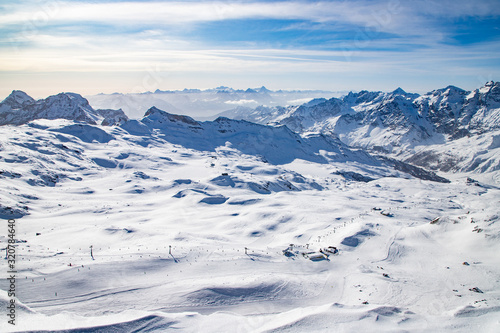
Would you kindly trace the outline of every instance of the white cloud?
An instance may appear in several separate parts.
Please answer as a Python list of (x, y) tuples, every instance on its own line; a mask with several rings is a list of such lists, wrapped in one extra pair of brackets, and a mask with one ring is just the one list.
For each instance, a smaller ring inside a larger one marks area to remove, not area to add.
[(226, 101), (225, 104), (236, 105), (242, 106), (245, 105), (253, 105), (258, 104), (258, 102), (254, 100), (240, 99), (242, 100), (230, 101)]
[(120, 2), (69, 2), (58, 0), (48, 0), (34, 3), (30, 1), (6, 6), (7, 10), (0, 14), (0, 27), (20, 27), (23, 32), (35, 32), (50, 24), (77, 26), (81, 24), (112, 26), (116, 29), (135, 27), (151, 32), (158, 31), (162, 28), (188, 26), (198, 23), (231, 20), (260, 18), (269, 19), (293, 19), (332, 24), (347, 24), (355, 26), (363, 39), (362, 33), (372, 31), (385, 32), (403, 36), (426, 36), (439, 33), (442, 27), (438, 18), (480, 17), (500, 16), (500, 7), (497, 0), (470, 1), (466, 0), (415, 0), (410, 2), (401, 0), (373, 1), (364, 0), (342, 1), (321, 1), (239, 2), (223, 1), (155, 2), (126, 1)]
[(455, 63), (452, 68), (459, 65), (463, 67), (475, 68), (481, 66), (486, 61), (498, 59), (496, 55), (500, 51), (500, 47), (495, 43), (484, 43), (466, 49), (454, 46), (424, 49), (406, 52), (379, 51), (360, 49), (347, 54), (343, 51), (321, 51), (297, 49), (255, 49), (251, 50), (237, 49), (228, 50), (216, 49), (170, 49), (168, 45), (158, 45), (154, 48), (129, 47), (124, 40), (119, 39), (107, 45), (102, 42), (99, 47), (95, 47), (90, 40), (73, 39), (69, 41), (42, 36), (46, 44), (52, 45), (46, 48), (35, 48), (20, 52), (12, 51), (5, 51), (0, 54), (0, 71), (20, 71), (43, 72), (54, 71), (109, 72), (113, 71), (140, 72), (151, 66), (157, 67), (164, 72), (204, 72), (249, 75), (253, 73), (330, 73), (374, 73), (416, 70), (421, 71), (445, 71)]
[(426, 20), (418, 14), (453, 16), (499, 14), (500, 10), (492, 1), (475, 2), (463, 1), (458, 2), (426, 0), (407, 2), (399, 0), (377, 1), (338, 1), (334, 2), (322, 1), (315, 2), (293, 1), (271, 2), (208, 2), (204, 1), (194, 2), (141, 2), (137, 1), (125, 2), (68, 2), (53, 0), (40, 5), (22, 3), (18, 6), (9, 6), (10, 10), (0, 15), (0, 25), (14, 25), (33, 24), (38, 27), (49, 23), (58, 23), (71, 22), (72, 24), (85, 22), (116, 25), (151, 25), (166, 26), (214, 21), (254, 18), (283, 19), (300, 19), (318, 22), (340, 22), (372, 27), (381, 31), (394, 32), (410, 31), (415, 27)]

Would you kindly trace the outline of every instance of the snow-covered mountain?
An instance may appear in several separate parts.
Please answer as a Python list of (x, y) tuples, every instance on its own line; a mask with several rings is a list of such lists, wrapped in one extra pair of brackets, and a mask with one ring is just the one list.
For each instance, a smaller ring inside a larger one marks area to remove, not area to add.
[[(0, 249), (8, 255), (13, 238), (15, 252), (16, 296), (6, 293), (13, 284), (5, 275), (0, 279), (0, 306), (5, 309), (15, 300), (17, 326), (0, 321), (0, 331), (140, 331), (163, 332), (496, 331), (500, 311), (500, 217), (495, 202), (500, 200), (499, 179), (488, 174), (444, 173), (450, 182), (433, 173), (387, 156), (370, 155), (362, 148), (351, 148), (331, 132), (298, 134), (286, 126), (272, 126), (221, 117), (212, 121), (199, 121), (152, 107), (140, 119), (113, 121), (114, 111), (95, 110), (81, 96), (65, 93), (37, 102), (25, 94), (16, 91), (1, 104), (2, 115), (11, 123), (0, 127), (0, 219), (15, 219), (15, 236), (0, 233)], [(397, 129), (426, 118), (411, 117), (409, 100), (415, 97), (402, 92), (351, 94), (353, 107), (337, 100), (313, 100), (304, 107), (316, 110), (312, 124), (319, 123), (324, 111), (332, 110), (336, 115), (353, 117), (353, 123), (367, 121)], [(491, 161), (496, 153), (500, 140), (496, 137), (490, 143), (491, 131), (449, 140), (440, 145), (441, 152), (460, 149), (459, 145), (485, 146), (484, 152)], [(356, 120), (357, 111), (352, 108), (366, 103), (366, 108), (361, 118)], [(302, 107), (303, 125), (309, 116)]]
[(64, 119), (92, 124), (114, 125), (123, 123), (129, 119), (122, 110), (110, 110), (112, 109), (95, 110), (90, 106), (88, 101), (79, 94), (71, 93), (62, 93), (43, 99), (36, 101), (25, 93), (21, 91), (13, 91), (5, 100), (0, 103), (0, 125), (21, 125), (37, 119)]
[(435, 130), (446, 135), (451, 139), (455, 139), (476, 134), (481, 134), (496, 129), (500, 128), (500, 82), (489, 82), (483, 87), (470, 92), (451, 86), (444, 89), (436, 90), (420, 97), (414, 101), (417, 106), (421, 115), (434, 125)]
[(420, 116), (417, 106), (413, 104), (413, 100), (419, 95), (408, 94), (400, 88), (391, 93), (361, 91), (357, 93), (352, 92), (341, 98), (334, 98), (327, 100), (316, 100), (306, 104), (298, 106), (267, 108), (261, 107), (251, 111), (237, 110), (224, 113), (229, 117), (276, 125), (284, 125), (299, 133), (317, 132), (322, 133), (335, 133), (341, 140), (349, 145), (387, 152), (392, 152), (394, 148), (404, 149), (409, 145), (414, 145), (430, 138), (432, 134), (432, 127)]
[(215, 151), (218, 147), (229, 146), (243, 154), (262, 157), (264, 161), (277, 165), (289, 164), (298, 159), (315, 163), (328, 164), (337, 168), (334, 173), (352, 178), (354, 174), (363, 179), (373, 179), (382, 176), (396, 175), (402, 172), (423, 179), (444, 182), (448, 181), (431, 172), (389, 159), (371, 156), (362, 150), (350, 148), (335, 137), (330, 135), (316, 134), (300, 135), (292, 131), (286, 126), (266, 126), (244, 121), (220, 117), (213, 121), (198, 122), (187, 116), (174, 115), (153, 107), (147, 111), (144, 118), (139, 121), (132, 120), (120, 126), (132, 134), (139, 133), (157, 133), (168, 142), (202, 151)]
[[(358, 93), (350, 93), (344, 97), (313, 101), (305, 105), (284, 107), (260, 107), (252, 110), (244, 109), (237, 109), (223, 113), (225, 116), (273, 125), (285, 125), (297, 133), (334, 133), (345, 143), (351, 146), (360, 147), (410, 161), (415, 164), (445, 171), (455, 170), (499, 170), (500, 166), (495, 161), (488, 159), (488, 168), (479, 162), (480, 158), (468, 165), (454, 163), (451, 167), (448, 162), (429, 164), (426, 150), (430, 156), (443, 144), (450, 144), (460, 138), (490, 135), (490, 147), (494, 146), (493, 141), (500, 127), (500, 83), (488, 82), (484, 87), (468, 92), (452, 86), (422, 95), (407, 93), (400, 88), (390, 93), (362, 91)], [(473, 146), (468, 149), (455, 152), (452, 158), (454, 162), (469, 160), (470, 155), (481, 154), (485, 147), (481, 146)]]
[[(128, 140), (140, 146), (159, 145), (175, 145), (194, 151), (198, 154), (216, 154), (224, 151), (225, 155), (244, 156), (239, 158), (257, 160), (262, 164), (276, 166), (272, 174), (278, 175), (271, 180), (251, 182), (236, 177), (225, 179), (264, 193), (274, 191), (308, 189), (322, 189), (322, 186), (299, 173), (305, 168), (296, 164), (304, 163), (314, 169), (318, 165), (323, 165), (325, 176), (335, 179), (366, 182), (385, 177), (417, 178), (439, 182), (450, 182), (434, 173), (397, 160), (373, 156), (360, 149), (352, 149), (333, 136), (321, 134), (298, 135), (285, 126), (270, 126), (220, 117), (213, 121), (199, 122), (188, 116), (171, 114), (154, 107), (150, 108), (141, 120), (129, 120), (124, 122), (106, 123), (109, 119), (113, 120), (114, 111), (97, 126), (94, 119), (80, 115), (104, 116), (107, 110), (94, 111), (82, 98), (73, 94), (58, 95), (36, 103), (19, 92), (15, 92), (2, 104), (11, 106), (12, 110), (48, 110), (52, 112), (40, 112), (29, 115), (33, 120), (23, 127), (3, 125), (4, 130), (18, 132), (43, 132), (38, 136), (44, 140), (32, 140), (28, 137), (11, 144), (22, 146), (29, 151), (28, 157), (18, 156), (5, 157), (7, 162), (14, 163), (22, 162), (31, 165), (36, 165), (36, 169), (26, 171), (33, 177), (25, 180), (33, 185), (53, 186), (62, 179), (79, 178), (73, 174), (79, 169), (92, 170), (96, 165), (108, 168), (114, 168), (127, 161), (127, 157), (85, 158), (85, 151), (94, 149), (92, 145), (109, 145), (114, 141)], [(23, 205), (3, 205), (12, 208), (12, 217), (23, 213)], [(60, 167), (64, 172), (53, 170), (51, 155), (58, 156)], [(69, 149), (67, 142), (83, 142), (90, 146)], [(79, 103), (57, 103), (53, 100), (65, 101), (71, 97)], [(2, 173), (10, 177), (17, 168), (10, 168)], [(28, 116), (20, 121), (11, 121), (12, 125), (27, 122)], [(281, 176), (287, 173), (294, 175), (288, 181)], [(9, 216), (8, 211), (3, 211), (4, 216)], [(236, 170), (228, 170), (234, 175)], [(106, 129), (110, 125), (119, 125)]]

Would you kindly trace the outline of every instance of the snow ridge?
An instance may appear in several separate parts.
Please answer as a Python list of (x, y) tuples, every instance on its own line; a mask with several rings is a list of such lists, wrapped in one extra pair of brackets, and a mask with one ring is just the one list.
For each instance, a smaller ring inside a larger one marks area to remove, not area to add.
[(440, 182), (448, 182), (448, 180), (417, 167), (411, 166), (406, 163), (385, 158), (373, 156), (360, 149), (352, 149), (340, 141), (337, 136), (331, 134), (315, 133), (300, 135), (292, 131), (286, 125), (274, 126), (268, 126), (254, 123), (243, 120), (235, 120), (224, 117), (220, 117), (213, 121), (198, 122), (188, 116), (174, 115), (152, 106), (146, 113), (143, 119), (139, 121), (132, 120), (120, 126), (131, 134), (152, 136), (158, 135), (166, 141), (199, 151), (209, 151), (214, 152), (223, 147), (234, 150), (247, 155), (257, 156), (267, 163), (275, 165), (284, 165), (292, 162), (297, 159), (324, 164), (336, 164), (341, 169), (346, 169), (346, 163), (355, 163), (363, 166), (364, 171), (358, 171), (361, 176), (375, 178), (382, 176), (395, 175), (397, 171), (422, 179)]

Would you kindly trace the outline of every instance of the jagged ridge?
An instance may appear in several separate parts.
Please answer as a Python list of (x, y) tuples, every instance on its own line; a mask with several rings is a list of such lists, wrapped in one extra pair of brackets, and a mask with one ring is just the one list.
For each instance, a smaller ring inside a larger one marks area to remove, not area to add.
[[(251, 110), (239, 109), (225, 113), (226, 116), (262, 123), (287, 126), (298, 133), (334, 133), (346, 144), (406, 160), (417, 165), (443, 171), (493, 171), (498, 169), (496, 162), (490, 162), (488, 155), (470, 159), (468, 155), (482, 155), (483, 146), (471, 146), (472, 152), (459, 150), (444, 158), (436, 147), (440, 145), (447, 144), (463, 138), (485, 135), (500, 130), (500, 82), (489, 82), (482, 87), (471, 92), (452, 86), (436, 90), (423, 95), (408, 93), (399, 88), (390, 93), (362, 91), (357, 93), (352, 92), (341, 98), (315, 101), (298, 106), (282, 107), (261, 107)], [(434, 150), (432, 159), (424, 150)], [(451, 165), (465, 160), (471, 164)]]

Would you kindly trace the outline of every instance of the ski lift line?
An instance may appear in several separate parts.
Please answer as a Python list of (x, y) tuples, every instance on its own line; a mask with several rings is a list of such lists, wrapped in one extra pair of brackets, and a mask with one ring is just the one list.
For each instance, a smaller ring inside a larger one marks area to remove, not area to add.
[[(205, 253), (205, 247), (199, 246), (188, 250), (174, 245), (170, 245), (169, 248), (170, 256), (173, 250), (182, 250), (181, 253), (183, 260), (184, 258), (192, 265), (193, 261), (189, 262), (188, 255), (191, 254), (196, 258), (200, 258), (200, 260), (194, 260), (195, 263), (202, 263), (203, 256), (209, 257), (216, 253), (220, 257), (228, 257), (232, 260), (242, 259), (242, 249), (233, 246), (232, 250), (224, 249), (224, 245), (222, 243), (217, 250), (213, 250), (210, 254), (208, 248)], [(338, 233), (336, 230), (347, 226), (362, 219), (363, 216), (368, 216), (371, 211), (369, 211), (365, 211), (349, 219), (342, 224), (338, 224), (333, 227), (330, 226), (325, 233), (316, 236), (318, 240), (314, 243), (321, 243), (321, 241), (326, 241), (330, 235)], [(259, 257), (259, 261), (275, 262), (272, 257), (275, 253), (278, 257), (282, 257), (279, 251), (275, 252), (269, 249), (250, 248), (246, 247), (246, 254), (248, 255), (254, 253), (264, 253), (270, 257)], [(31, 258), (46, 258), (46, 255), (32, 255), (34, 249), (28, 249), (28, 254), (22, 254), (23, 260), (26, 258), (29, 262)], [(117, 256), (113, 254), (103, 254), (99, 256), (99, 261), (103, 262), (105, 261), (110, 262)], [(57, 251), (54, 255), (71, 260), (76, 253), (64, 252), (59, 253), (58, 248)], [(160, 250), (160, 247), (156, 247), (155, 250), (146, 247), (149, 251), (143, 255), (149, 255), (149, 257), (158, 255), (158, 252), (165, 254), (165, 252)], [(393, 209), (410, 209), (413, 207), (417, 207), (426, 203), (422, 202), (423, 203), (414, 203), (410, 205), (391, 207)], [(296, 247), (309, 248), (310, 243), (303, 245), (295, 245)], [(108, 245), (108, 250), (117, 251), (115, 250), (122, 251), (122, 248), (112, 248)], [(50, 247), (43, 247), (43, 251), (51, 251)], [(91, 257), (95, 260), (93, 253), (93, 246), (91, 246)], [(140, 252), (140, 247), (144, 245), (139, 244), (136, 251)], [(79, 258), (81, 262), (86, 262), (83, 258)], [(83, 251), (80, 247), (77, 252)], [(130, 251), (130, 246), (126, 248)], [(160, 254), (158, 258), (163, 258)], [(175, 262), (180, 262), (177, 258)], [(72, 262), (78, 262), (79, 261), (72, 260)], [(315, 239), (313, 235), (311, 239)], [(102, 246), (98, 249), (102, 250)], [(56, 258), (59, 260), (62, 258)]]

